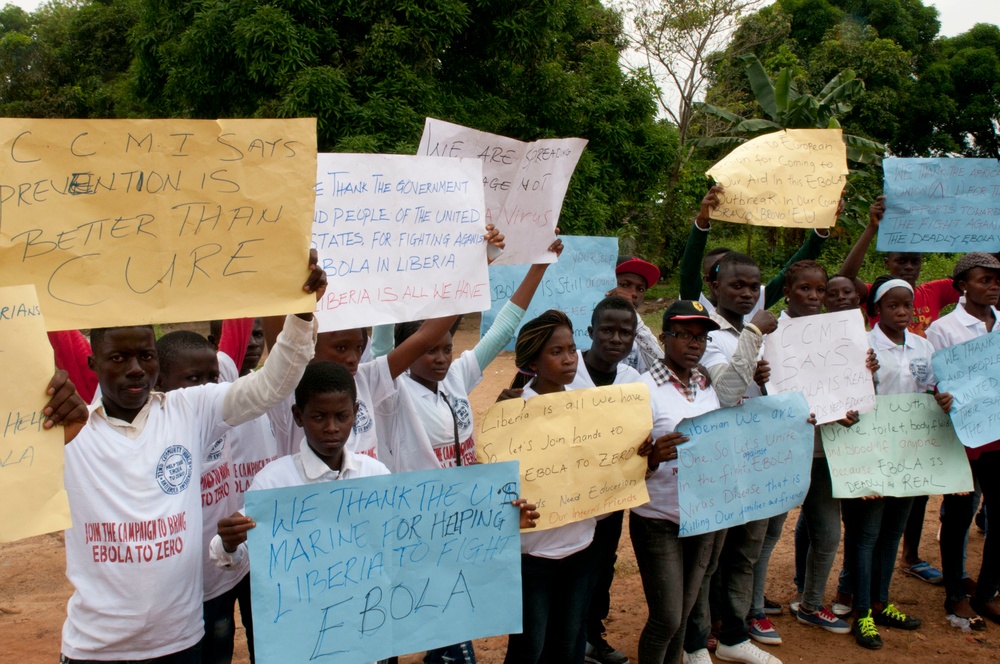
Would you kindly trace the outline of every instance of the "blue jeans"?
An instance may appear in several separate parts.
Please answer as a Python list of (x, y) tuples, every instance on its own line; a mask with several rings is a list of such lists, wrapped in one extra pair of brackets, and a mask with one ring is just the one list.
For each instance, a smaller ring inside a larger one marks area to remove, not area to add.
[(736, 645), (748, 640), (746, 617), (751, 607), (754, 585), (754, 569), (758, 559), (768, 527), (769, 519), (764, 519), (729, 528), (719, 559), (717, 576), (719, 577), (721, 591), (719, 609), (721, 624), (719, 643), (726, 645)]
[(888, 497), (868, 500), (854, 499), (840, 502), (845, 525), (844, 546), (844, 561), (850, 583), (850, 592), (853, 596), (853, 608), (862, 613), (872, 608), (872, 603), (877, 602), (883, 605), (888, 602), (890, 585), (900, 541), (906, 526), (913, 499)]
[(71, 659), (64, 656), (60, 656), (60, 664), (202, 664), (200, 644), (198, 644), (182, 651), (155, 658), (139, 660), (114, 660), (110, 661), (100, 660), (81, 660)]
[(831, 477), (827, 461), (824, 456), (812, 459), (811, 484), (801, 509), (804, 517), (809, 546), (805, 561), (804, 579), (802, 585), (803, 598), (801, 607), (809, 612), (819, 610), (823, 605), (823, 596), (840, 542), (840, 500), (833, 498)]
[(648, 618), (639, 638), (639, 661), (643, 664), (677, 664), (681, 662), (686, 621), (695, 603), (711, 560), (715, 533), (682, 538), (678, 537), (679, 525), (667, 520), (646, 518), (632, 512), (630, 516), (630, 534), (640, 573), (648, 609)]
[(579, 664), (583, 662), (586, 640), (585, 620), (596, 576), (596, 551), (592, 546), (562, 559), (548, 559), (521, 554), (522, 579), (523, 633), (509, 635), (505, 664)]
[(750, 614), (755, 615), (763, 613), (765, 596), (765, 584), (769, 562), (774, 549), (781, 537), (784, 524), (787, 518), (787, 512), (771, 518), (767, 520), (767, 527), (760, 553), (753, 570), (754, 577), (752, 599)]
[(246, 635), (250, 661), (254, 663), (252, 611), (251, 606), (250, 574), (248, 572), (239, 583), (227, 592), (203, 603), (203, 615), (205, 627), (205, 634), (201, 642), (202, 664), (229, 664), (232, 660), (234, 648), (235, 626), (235, 604), (239, 602), (241, 619)]

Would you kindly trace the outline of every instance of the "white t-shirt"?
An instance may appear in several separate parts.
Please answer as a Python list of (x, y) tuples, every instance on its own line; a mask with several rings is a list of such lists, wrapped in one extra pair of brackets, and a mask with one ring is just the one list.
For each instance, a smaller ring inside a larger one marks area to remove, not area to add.
[[(373, 458), (378, 458), (378, 439), (375, 415), (375, 410), (382, 401), (396, 393), (396, 385), (392, 379), (386, 355), (367, 363), (359, 364), (354, 376), (358, 400), (358, 410), (352, 432), (347, 444), (347, 449), (353, 452), (367, 455)], [(282, 457), (294, 454), (304, 436), (302, 428), (295, 424), (291, 410), (294, 400), (294, 394), (268, 413), (277, 442), (278, 456)]]
[(921, 393), (933, 390), (935, 383), (931, 359), (935, 349), (928, 340), (904, 329), (904, 344), (898, 345), (887, 337), (878, 324), (868, 334), (869, 345), (875, 351), (879, 364), (879, 368), (875, 375), (877, 394), (896, 394)]
[[(711, 386), (698, 391), (694, 401), (690, 403), (671, 381), (658, 386), (652, 374), (646, 373), (641, 378), (649, 386), (653, 421), (652, 435), (654, 439), (674, 431), (681, 420), (700, 415), (719, 408), (720, 404), (714, 390)], [(677, 460), (661, 463), (657, 469), (645, 482), (651, 500), (643, 505), (631, 508), (632, 512), (647, 518), (664, 519), (679, 524), (679, 509), (677, 491)], [(697, 445), (699, 441), (692, 439), (691, 443)]]
[[(926, 332), (926, 337), (936, 351), (971, 340), (988, 333), (985, 323), (967, 312), (962, 302), (959, 302), (953, 311), (931, 323)], [(995, 318), (994, 331), (1000, 326), (1000, 311), (991, 307)]]
[[(577, 350), (578, 359), (577, 372), (573, 382), (566, 387), (567, 390), (583, 389), (596, 387), (596, 386), (586, 367), (584, 359), (584, 351)], [(624, 384), (641, 382), (641, 374), (635, 369), (623, 361), (617, 365), (617, 374), (613, 384)]]
[(457, 424), (464, 465), (474, 464), (476, 460), (473, 421), (469, 393), (481, 382), (483, 375), (474, 351), (468, 350), (452, 363), (444, 380), (439, 382), (437, 393), (432, 392), (406, 374), (397, 378), (397, 392), (393, 397), (384, 401), (376, 410), (380, 430), (386, 453), (379, 458), (394, 472), (405, 472), (455, 466), (455, 424)]
[(74, 526), (66, 531), (67, 576), (76, 589), (69, 602), (62, 637), (62, 654), (72, 659), (143, 660), (177, 652), (195, 645), (203, 635), (202, 512), (199, 482), (207, 449), (228, 428), (223, 422), (223, 401), (230, 384), (214, 384), (151, 395), (144, 427), (134, 441), (112, 428), (99, 405), (93, 408), (88, 424), (66, 448), (65, 481)]
[(231, 430), (217, 439), (207, 447), (200, 480), (202, 515), (203, 545), (203, 589), (205, 601), (218, 597), (234, 587), (249, 570), (247, 565), (236, 574), (224, 572), (216, 567), (210, 559), (207, 544), (216, 533), (219, 520), (232, 514), (240, 508), (242, 500), (238, 502), (234, 485), (232, 451), (230, 442)]
[[(563, 559), (588, 547), (593, 540), (596, 523), (596, 519), (592, 517), (580, 521), (541, 531), (522, 532), (520, 537), (521, 553), (547, 559)], [(529, 385), (524, 388), (522, 397), (526, 400), (539, 395)], [(532, 496), (523, 496), (531, 502)]]

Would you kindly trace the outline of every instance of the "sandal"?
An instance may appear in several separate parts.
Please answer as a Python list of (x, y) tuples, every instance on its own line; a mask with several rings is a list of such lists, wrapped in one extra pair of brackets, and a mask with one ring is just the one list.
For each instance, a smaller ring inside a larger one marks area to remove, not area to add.
[(947, 613), (967, 622), (969, 628), (973, 631), (984, 631), (986, 628), (986, 624), (983, 618), (974, 611), (967, 598), (965, 598), (946, 607)]
[(943, 573), (925, 561), (921, 561), (911, 566), (902, 568), (903, 572), (933, 585), (937, 585), (943, 583)]

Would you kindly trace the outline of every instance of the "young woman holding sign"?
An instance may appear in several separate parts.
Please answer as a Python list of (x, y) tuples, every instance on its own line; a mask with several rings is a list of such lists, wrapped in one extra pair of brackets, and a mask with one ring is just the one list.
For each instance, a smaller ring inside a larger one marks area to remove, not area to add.
[[(840, 593), (852, 596), (855, 615), (852, 631), (857, 644), (869, 649), (879, 649), (883, 645), (877, 626), (893, 627), (908, 630), (918, 629), (921, 620), (904, 613), (888, 600), (889, 589), (898, 549), (914, 498), (868, 496), (863, 498), (841, 500), (841, 508), (845, 527), (844, 544), (844, 572), (841, 576)], [(879, 356), (880, 366), (875, 376), (877, 394), (907, 394), (933, 391), (934, 379), (931, 363), (933, 348), (928, 341), (907, 329), (913, 317), (914, 290), (909, 282), (886, 275), (874, 280), (867, 306), (870, 318), (879, 320), (868, 334), (869, 343)]]
[[(1000, 602), (995, 598), (1000, 582), (1000, 543), (996, 527), (988, 531), (983, 551), (982, 564), (973, 599), (969, 602), (963, 581), (964, 551), (967, 534), (975, 512), (975, 496), (950, 494), (944, 497), (941, 519), (940, 545), (946, 595), (945, 608), (950, 617), (954, 616), (953, 624), (966, 625), (977, 630), (986, 628), (980, 615), (1000, 624)], [(996, 330), (999, 313), (996, 308), (1000, 295), (1000, 261), (990, 254), (973, 252), (959, 260), (953, 271), (953, 287), (965, 297), (965, 302), (959, 302), (954, 311), (931, 324), (927, 331), (927, 338), (937, 350), (968, 341)], [(987, 514), (1000, 515), (1000, 490), (995, 481), (1000, 474), (1000, 440), (981, 447), (966, 450), (973, 473), (981, 488)], [(946, 395), (942, 407), (950, 411), (950, 398)]]

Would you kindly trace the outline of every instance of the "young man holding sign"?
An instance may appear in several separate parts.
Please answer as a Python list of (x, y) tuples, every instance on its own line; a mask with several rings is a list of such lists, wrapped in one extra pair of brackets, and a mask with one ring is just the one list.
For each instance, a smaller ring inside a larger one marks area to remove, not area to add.
[[(281, 401), (294, 387), (314, 350), (313, 315), (309, 313), (287, 317), (286, 328), (263, 369), (229, 384), (212, 384), (163, 394), (152, 390), (160, 370), (152, 326), (100, 329), (91, 331), (93, 354), (89, 361), (99, 380), (102, 396), (91, 408), (91, 419), (66, 449), (65, 480), (74, 526), (66, 531), (67, 576), (75, 587), (63, 629), (62, 662), (149, 660), (173, 664), (200, 663), (198, 644), (203, 635), (201, 497), (198, 482), (208, 445), (232, 427), (259, 416)], [(307, 292), (322, 294), (327, 279), (311, 255)]]

